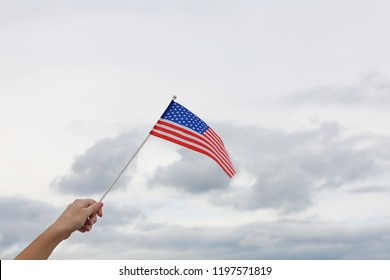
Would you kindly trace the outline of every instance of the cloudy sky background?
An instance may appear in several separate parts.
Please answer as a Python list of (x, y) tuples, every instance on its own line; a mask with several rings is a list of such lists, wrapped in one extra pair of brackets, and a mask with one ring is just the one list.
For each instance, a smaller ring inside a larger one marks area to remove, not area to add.
[(178, 101), (202, 118), (223, 138), (239, 173), (231, 180), (209, 158), (156, 138), (150, 139), (112, 192), (105, 198), (104, 216), (87, 235), (76, 233), (55, 250), (52, 259), (390, 259), (390, 128), (388, 124), (390, 104), (390, 40), (388, 34), (390, 2), (384, 0), (276, 1), (206, 1), (198, 0), (176, 1), (68, 1), (0, 1), (0, 127), (1, 131), (0, 160), (0, 259), (11, 259), (55, 219), (71, 201), (83, 197), (100, 198), (167, 106), (173, 93), (178, 96)]

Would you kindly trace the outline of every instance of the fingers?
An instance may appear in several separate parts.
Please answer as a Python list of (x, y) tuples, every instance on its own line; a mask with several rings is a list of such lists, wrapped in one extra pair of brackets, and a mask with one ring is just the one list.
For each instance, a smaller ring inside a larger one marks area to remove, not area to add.
[(85, 232), (89, 232), (92, 228), (92, 227), (97, 221), (97, 216), (102, 217), (103, 215), (102, 206), (103, 208), (103, 203), (101, 202), (97, 202), (91, 199), (88, 199), (78, 202), (80, 205), (84, 205), (86, 206), (85, 210), (87, 215), (89, 215), (86, 220), (83, 226), (77, 230), (83, 233)]
[(96, 222), (96, 218), (95, 221), (92, 221), (92, 220), (88, 218), (83, 226), (81, 226), (78, 230), (78, 231), (83, 233), (88, 232), (92, 229), (92, 225)]
[(98, 214), (101, 218), (102, 216), (102, 211), (103, 203), (101, 202), (94, 202), (94, 203), (88, 206), (87, 209), (87, 213), (88, 211), (89, 216), (93, 214)]
[(79, 232), (84, 233), (88, 231), (86, 228), (87, 227), (83, 225), (80, 229), (78, 229)]
[[(92, 199), (77, 199), (71, 204), (70, 204), (66, 210), (66, 215), (62, 214), (62, 219), (70, 223), (69, 227), (74, 229), (71, 231), (77, 230), (83, 233), (91, 230), (93, 225), (97, 222), (97, 216), (102, 217), (103, 213), (102, 206), (103, 208), (103, 202), (97, 202)], [(74, 218), (70, 221), (78, 221), (79, 225), (72, 225), (69, 221), (70, 216)]]
[(100, 217), (104, 216), (103, 215), (103, 208), (102, 207), (97, 211), (97, 215)]
[(97, 215), (96, 213), (92, 213), (94, 214), (90, 215), (88, 219), (87, 220), (87, 221), (91, 226), (96, 223), (97, 219)]

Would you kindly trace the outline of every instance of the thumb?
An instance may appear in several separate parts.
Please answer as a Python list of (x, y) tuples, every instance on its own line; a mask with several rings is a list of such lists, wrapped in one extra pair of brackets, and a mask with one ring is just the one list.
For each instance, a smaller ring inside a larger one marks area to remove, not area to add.
[(88, 213), (88, 215), (91, 215), (96, 213), (103, 207), (103, 203), (101, 202), (96, 202), (92, 204), (88, 207), (86, 209)]

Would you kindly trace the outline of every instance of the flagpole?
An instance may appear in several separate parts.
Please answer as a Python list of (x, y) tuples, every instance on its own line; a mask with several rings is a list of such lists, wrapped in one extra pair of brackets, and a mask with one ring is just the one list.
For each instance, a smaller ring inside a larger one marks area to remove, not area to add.
[(99, 201), (99, 202), (103, 201), (103, 200), (108, 193), (109, 193), (116, 183), (121, 176), (133, 160), (139, 152), (149, 138), (150, 136), (150, 134), (148, 134), (148, 135), (136, 151), (130, 159), (122, 170), (116, 178), (108, 189), (104, 194), (100, 200)]
[[(108, 189), (104, 194), (99, 201), (101, 203), (106, 196), (111, 190), (124, 172), (136, 156), (147, 141), (149, 138), (151, 134), (149, 133), (147, 136), (136, 151), (119, 174)], [(174, 100), (178, 97), (175, 95), (173, 95), (172, 100)]]

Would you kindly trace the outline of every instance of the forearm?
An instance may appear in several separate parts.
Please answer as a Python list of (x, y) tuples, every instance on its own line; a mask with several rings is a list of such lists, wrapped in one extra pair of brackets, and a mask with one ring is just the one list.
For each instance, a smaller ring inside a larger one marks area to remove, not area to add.
[(56, 221), (40, 235), (18, 255), (14, 258), (20, 260), (44, 260), (48, 258), (59, 243), (68, 238), (73, 232), (77, 230), (84, 233), (89, 231), (92, 229), (92, 225), (96, 222), (97, 216), (102, 217), (103, 213), (102, 211), (103, 203), (90, 199), (78, 199), (69, 205)]
[(46, 260), (51, 254), (58, 244), (66, 238), (62, 232), (52, 225), (48, 228), (42, 233), (28, 246), (18, 255), (15, 258), (15, 260)]

